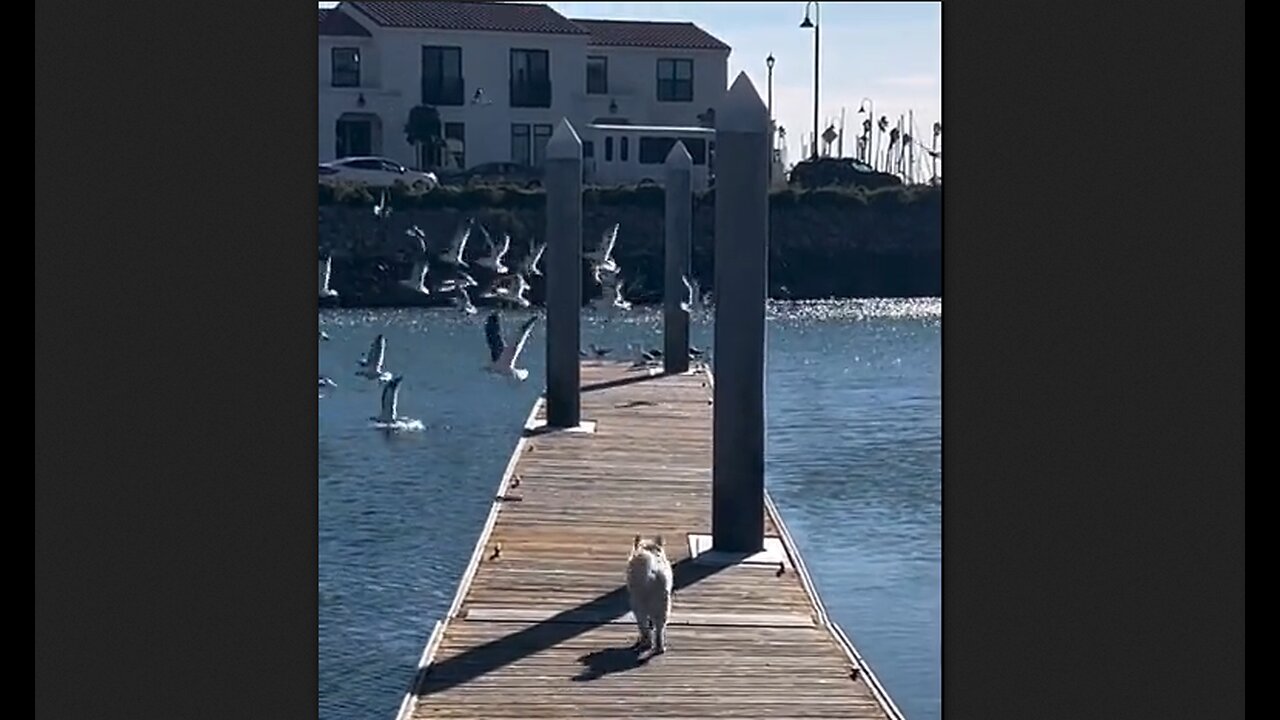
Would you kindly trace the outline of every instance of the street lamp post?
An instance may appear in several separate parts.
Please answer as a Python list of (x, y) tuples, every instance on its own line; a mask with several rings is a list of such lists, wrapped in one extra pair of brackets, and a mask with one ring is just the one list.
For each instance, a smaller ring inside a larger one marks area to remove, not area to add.
[[(816, 160), (818, 156), (819, 89), (820, 48), (819, 43), (819, 26), (820, 12), (819, 3), (814, 0), (810, 0), (805, 7), (805, 16), (799, 27), (807, 29), (811, 27), (814, 31), (814, 109), (811, 157)], [(811, 5), (814, 9), (814, 16), (811, 22), (809, 11)]]
[(773, 89), (773, 71), (775, 64), (775, 58), (770, 54), (766, 59), (766, 64), (768, 72), (768, 78), (767, 103), (770, 120), (772, 120), (773, 116), (772, 111)]
[(861, 159), (866, 163), (867, 155), (871, 155), (872, 139), (872, 133), (874, 126), (874, 105), (871, 99), (864, 97), (861, 101), (858, 113), (867, 115), (862, 125), (864, 130), (864, 153)]
[(771, 183), (774, 164), (774, 155), (776, 151), (776, 135), (774, 129), (774, 119), (772, 111), (773, 91), (773, 71), (775, 63), (775, 58), (771, 54), (766, 58), (767, 74), (767, 107), (770, 124), (769, 136), (770, 146), (769, 178)]

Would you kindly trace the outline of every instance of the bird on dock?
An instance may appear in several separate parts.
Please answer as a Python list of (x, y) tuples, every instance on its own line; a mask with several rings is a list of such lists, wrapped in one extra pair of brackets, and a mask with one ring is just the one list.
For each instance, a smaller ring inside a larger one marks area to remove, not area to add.
[(335, 298), (339, 295), (336, 291), (330, 288), (331, 266), (331, 256), (326, 256), (324, 259), (319, 261), (319, 298), (323, 299), (330, 298)]
[(612, 256), (616, 242), (620, 225), (616, 222), (612, 227), (605, 231), (599, 245), (595, 250), (586, 253), (586, 257), (591, 265), (597, 282), (600, 282), (601, 273), (617, 273), (619, 268)]
[(631, 366), (632, 369), (650, 368), (660, 364), (662, 355), (661, 351), (655, 350), (638, 350), (636, 345), (629, 343), (627, 349), (639, 352)]
[(583, 358), (588, 358), (593, 357), (596, 359), (603, 359), (606, 355), (612, 351), (610, 348), (600, 348), (593, 343), (588, 345), (588, 349), (580, 351), (580, 356)]
[(529, 245), (529, 250), (521, 261), (517, 270), (518, 273), (525, 276), (541, 276), (542, 273), (538, 266), (546, 249), (546, 242), (534, 246), (532, 239)]
[(490, 355), (490, 362), (485, 369), (492, 373), (522, 381), (526, 380), (529, 374), (527, 369), (517, 368), (516, 364), (531, 334), (533, 328), (539, 316), (533, 315), (521, 325), (515, 342), (509, 345), (503, 340), (499, 312), (493, 311), (486, 317), (484, 331)]
[(318, 387), (336, 387), (336, 383), (330, 378), (320, 374), (319, 379)]
[(508, 271), (508, 267), (502, 262), (510, 248), (510, 235), (503, 232), (501, 242), (495, 242), (481, 223), (479, 227), (483, 236), (488, 254), (476, 260), (476, 264), (490, 270), (499, 275), (505, 275)]
[(326, 341), (330, 340), (330, 336), (321, 329), (319, 332), (319, 340)]
[(382, 369), (385, 356), (386, 344), (385, 335), (378, 334), (365, 355), (360, 361), (361, 369), (356, 372), (357, 376), (386, 382), (392, 380), (392, 374)]
[(475, 222), (474, 218), (470, 218), (460, 223), (447, 249), (438, 256), (438, 261), (442, 264), (460, 268), (468, 267), (463, 259), (465, 248)]

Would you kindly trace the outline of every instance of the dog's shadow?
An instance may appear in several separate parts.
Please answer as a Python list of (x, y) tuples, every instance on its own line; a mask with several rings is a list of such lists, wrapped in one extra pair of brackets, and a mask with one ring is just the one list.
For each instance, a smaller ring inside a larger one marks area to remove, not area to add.
[(585, 667), (572, 679), (576, 682), (584, 682), (593, 681), (610, 674), (634, 669), (643, 666), (649, 661), (650, 657), (642, 653), (636, 646), (607, 648), (594, 651), (580, 656), (577, 661)]

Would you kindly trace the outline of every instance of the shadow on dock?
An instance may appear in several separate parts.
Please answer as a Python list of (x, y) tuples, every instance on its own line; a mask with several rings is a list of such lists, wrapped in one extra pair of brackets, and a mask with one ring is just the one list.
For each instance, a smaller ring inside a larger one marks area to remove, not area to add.
[[(432, 664), (415, 690), (418, 696), (431, 695), (468, 682), (533, 654), (550, 648), (622, 617), (630, 610), (626, 586), (617, 589), (516, 632)], [(625, 650), (631, 657), (626, 659), (621, 648), (610, 648), (584, 655), (579, 661), (588, 667), (572, 679), (576, 681), (587, 681), (597, 679), (607, 674), (639, 667), (645, 663), (631, 650)], [(685, 558), (673, 566), (675, 592), (688, 587), (713, 575), (726, 567), (718, 564), (698, 564)]]
[(641, 382), (656, 380), (663, 377), (663, 373), (659, 372), (651, 374), (648, 372), (636, 370), (633, 375), (610, 380), (581, 385), (581, 392), (584, 393), (625, 386)]

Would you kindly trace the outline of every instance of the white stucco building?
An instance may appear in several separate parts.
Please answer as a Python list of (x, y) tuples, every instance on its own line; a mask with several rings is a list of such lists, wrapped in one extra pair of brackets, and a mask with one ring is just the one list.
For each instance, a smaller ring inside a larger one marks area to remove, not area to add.
[(438, 110), (455, 161), (465, 168), (494, 161), (539, 165), (554, 123), (566, 116), (578, 129), (594, 123), (617, 125), (706, 125), (708, 112), (727, 89), (729, 47), (692, 23), (568, 19), (544, 4), (426, 1), (422, 2), (342, 2), (336, 8), (319, 10), (319, 161), (350, 155), (382, 155), (410, 166), (417, 166), (416, 149), (406, 141), (404, 128), (412, 107), (428, 104)]

